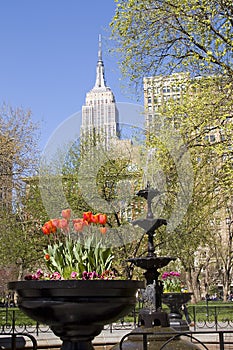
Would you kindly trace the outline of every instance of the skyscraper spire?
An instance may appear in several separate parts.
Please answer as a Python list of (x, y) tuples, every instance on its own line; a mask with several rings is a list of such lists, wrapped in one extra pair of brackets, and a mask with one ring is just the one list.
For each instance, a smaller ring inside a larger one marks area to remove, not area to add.
[(80, 132), (83, 143), (88, 149), (88, 144), (93, 145), (99, 138), (106, 148), (110, 147), (110, 143), (112, 139), (118, 139), (119, 135), (119, 117), (114, 95), (111, 89), (106, 84), (104, 74), (104, 66), (102, 58), (102, 46), (101, 35), (99, 35), (98, 46), (98, 58), (96, 70), (96, 81), (94, 87), (86, 94), (85, 105), (82, 106), (82, 119), (81, 132)]
[(106, 88), (106, 85), (104, 73), (104, 64), (102, 58), (102, 46), (101, 35), (99, 35), (99, 39), (98, 54), (98, 59), (96, 71), (96, 80), (95, 84), (94, 89), (105, 88)]
[(102, 47), (101, 34), (99, 34), (99, 41), (98, 56), (98, 61), (102, 61)]

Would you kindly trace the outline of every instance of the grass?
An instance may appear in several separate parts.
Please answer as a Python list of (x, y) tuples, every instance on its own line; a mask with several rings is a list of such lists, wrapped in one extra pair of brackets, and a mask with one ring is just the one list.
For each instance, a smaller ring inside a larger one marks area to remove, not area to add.
[(17, 308), (12, 308), (14, 307), (10, 308), (1, 308), (0, 311), (0, 325), (1, 327), (7, 324), (8, 325), (12, 325), (13, 321), (14, 318), (15, 322), (15, 325), (18, 326), (26, 325), (30, 326), (32, 325), (36, 325), (36, 321), (33, 320), (27, 316), (20, 310)]
[(202, 321), (211, 322), (216, 322), (214, 321), (222, 322), (233, 321), (233, 305), (229, 302), (223, 303), (225, 302), (217, 301), (211, 301), (207, 304), (206, 302), (202, 302), (195, 305), (189, 305), (188, 307), (188, 311), (190, 315), (190, 316), (193, 320), (195, 318), (197, 322), (204, 322)]

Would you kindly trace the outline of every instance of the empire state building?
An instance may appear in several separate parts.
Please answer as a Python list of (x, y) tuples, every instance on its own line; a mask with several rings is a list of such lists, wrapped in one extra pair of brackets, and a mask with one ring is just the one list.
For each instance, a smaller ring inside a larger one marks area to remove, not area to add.
[(99, 36), (98, 58), (96, 70), (96, 81), (94, 87), (86, 94), (85, 105), (82, 106), (82, 116), (81, 135), (82, 141), (86, 141), (88, 143), (93, 139), (97, 140), (101, 140), (107, 149), (111, 139), (117, 139), (119, 135), (119, 130), (118, 111), (116, 106), (115, 99), (114, 95), (112, 91), (106, 84), (104, 72), (104, 64), (102, 58), (102, 49), (101, 36)]

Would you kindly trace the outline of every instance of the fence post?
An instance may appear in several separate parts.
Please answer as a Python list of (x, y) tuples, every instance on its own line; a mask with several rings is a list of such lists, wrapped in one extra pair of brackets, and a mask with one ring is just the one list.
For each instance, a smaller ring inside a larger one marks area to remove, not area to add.
[(143, 334), (143, 350), (147, 350), (147, 334)]
[(13, 335), (15, 332), (15, 310), (13, 310), (12, 315), (12, 325)]
[(215, 320), (215, 329), (217, 332), (218, 328), (218, 320), (217, 311), (217, 307), (215, 306), (214, 308), (215, 312), (214, 316)]
[(39, 333), (39, 322), (37, 320), (36, 325), (36, 334), (38, 337)]
[(11, 337), (11, 350), (16, 350), (16, 334), (13, 333)]
[(220, 348), (218, 349), (223, 350), (224, 350), (224, 342), (223, 331), (219, 331), (219, 340)]
[(196, 306), (193, 305), (193, 315), (194, 329), (196, 332)]

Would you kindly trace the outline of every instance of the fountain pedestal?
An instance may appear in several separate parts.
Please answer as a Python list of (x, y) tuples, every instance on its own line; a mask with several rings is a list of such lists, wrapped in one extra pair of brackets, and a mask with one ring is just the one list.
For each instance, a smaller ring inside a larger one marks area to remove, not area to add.
[[(160, 226), (168, 224), (165, 219), (154, 219), (151, 208), (152, 200), (159, 192), (150, 188), (148, 185), (146, 189), (139, 191), (138, 195), (146, 199), (148, 208), (146, 220), (144, 219), (133, 221), (133, 224), (139, 226), (145, 230), (148, 237), (148, 252), (146, 257), (133, 258), (126, 260), (145, 270), (144, 276), (145, 276), (147, 284), (146, 289), (142, 293), (142, 299), (144, 306), (139, 315), (139, 323), (140, 327), (131, 332), (128, 336), (122, 347), (118, 344), (113, 347), (112, 350), (117, 350), (121, 349), (130, 350), (153, 350), (165, 348), (172, 350), (186, 350), (191, 349), (199, 350), (200, 348), (186, 340), (177, 337), (170, 342), (170, 340), (174, 335), (174, 330), (170, 326), (168, 314), (162, 310), (162, 299), (163, 287), (162, 282), (158, 280), (159, 274), (158, 269), (164, 267), (171, 261), (177, 259), (173, 257), (157, 257), (155, 254), (155, 249), (153, 239), (155, 232)], [(145, 334), (150, 333), (145, 341)], [(165, 345), (166, 341), (170, 344)]]

